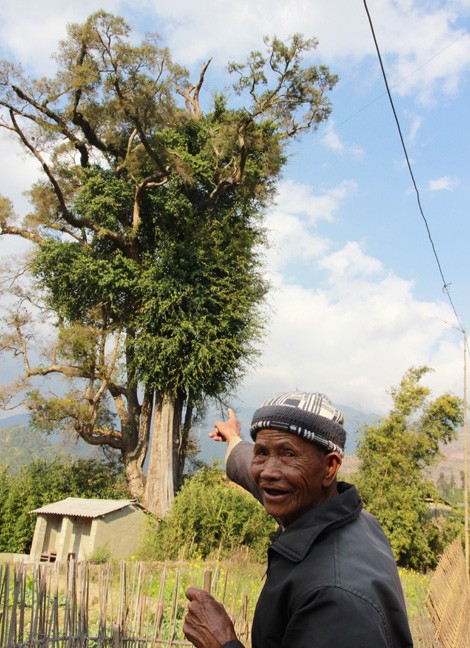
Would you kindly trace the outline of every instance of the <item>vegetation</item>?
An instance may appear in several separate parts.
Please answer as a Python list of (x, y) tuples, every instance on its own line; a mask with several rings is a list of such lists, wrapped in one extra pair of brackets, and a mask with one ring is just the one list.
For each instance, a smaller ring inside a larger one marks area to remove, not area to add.
[(100, 498), (128, 498), (129, 494), (122, 472), (122, 467), (113, 462), (81, 459), (65, 459), (58, 457), (51, 461), (37, 459), (29, 464), (21, 466), (16, 474), (12, 474), (6, 466), (0, 466), (0, 552), (29, 553), (37, 519), (29, 512), (44, 505), (69, 497)]
[[(158, 643), (185, 642), (182, 629), (187, 608), (186, 589), (191, 586), (201, 587), (206, 580), (207, 571), (211, 572), (211, 590), (216, 599), (222, 602), (235, 622), (237, 634), (245, 646), (250, 646), (248, 635), (256, 602), (264, 582), (265, 564), (242, 562), (237, 560), (214, 562), (194, 560), (190, 562), (144, 563), (140, 562), (110, 563), (104, 565), (74, 564), (75, 578), (65, 578), (71, 566), (63, 562), (43, 566), (40, 572), (34, 564), (8, 565), (2, 565), (3, 582), (0, 588), (0, 608), (6, 611), (2, 620), (3, 637), (16, 635), (23, 638), (24, 643), (37, 644), (71, 643), (73, 639), (71, 635), (79, 623), (83, 639), (87, 638), (90, 647), (105, 643), (112, 644), (111, 635), (119, 620), (126, 627), (126, 637), (135, 639), (134, 643), (147, 648)], [(400, 577), (404, 590), (411, 628), (416, 645), (432, 645), (435, 632), (430, 623), (426, 602), (429, 577), (409, 571), (400, 570)], [(113, 605), (104, 605), (103, 601), (113, 601)], [(31, 621), (39, 618), (45, 621), (37, 623)]]
[(30, 463), (34, 459), (50, 459), (54, 457), (61, 457), (64, 461), (71, 456), (75, 458), (94, 458), (103, 457), (103, 453), (98, 448), (94, 448), (75, 438), (68, 441), (58, 435), (44, 435), (38, 430), (27, 424), (3, 425), (3, 421), (0, 421), (0, 444), (3, 454), (3, 461), (7, 462), (10, 472), (15, 473), (22, 465)]
[(464, 471), (460, 471), (460, 487), (457, 483), (454, 475), (453, 474), (447, 479), (444, 473), (440, 472), (439, 476), (436, 483), (437, 490), (440, 496), (454, 507), (464, 506)]
[[(253, 52), (245, 62), (228, 65), (235, 81), (227, 92), (215, 92), (205, 111), (199, 99), (210, 61), (204, 64), (195, 83), (153, 35), (136, 44), (126, 22), (101, 10), (82, 24), (71, 24), (57, 54), (57, 74), (52, 78), (29, 79), (20, 68), (7, 61), (0, 66), (0, 123), (39, 163), (45, 176), (30, 189), (31, 213), (19, 224), (8, 199), (0, 199), (0, 234), (21, 236), (35, 245), (29, 268), (37, 284), (22, 291), (19, 298), (44, 295), (43, 311), (36, 319), (43, 322), (49, 314), (59, 336), (36, 365), (33, 359), (32, 316), (23, 298), (8, 319), (10, 327), (0, 346), (24, 358), (24, 377), (2, 394), (4, 403), (21, 396), (39, 429), (69, 428), (89, 443), (119, 449), (131, 493), (157, 514), (164, 515), (181, 483), (192, 421), (208, 398), (221, 396), (234, 386), (254, 355), (254, 343), (262, 328), (261, 306), (266, 290), (258, 255), (263, 239), (261, 219), (285, 162), (288, 143), (304, 131), (316, 129), (332, 110), (327, 95), (337, 81), (325, 66), (303, 66), (302, 57), (318, 44), (297, 34), (287, 42), (265, 38), (265, 53)], [(67, 380), (66, 392), (53, 398), (30, 382), (53, 373)], [(142, 469), (149, 450), (148, 480)]]
[(457, 428), (463, 421), (462, 401), (457, 397), (447, 393), (433, 400), (429, 398), (430, 390), (419, 383), (429, 370), (426, 366), (408, 370), (397, 388), (392, 389), (393, 406), (388, 416), (371, 425), (365, 426), (358, 448), (357, 454), (360, 461), (356, 482), (367, 509), (376, 516), (388, 537), (393, 551), (399, 565), (419, 570), (435, 566), (443, 549), (462, 529), (460, 514), (454, 510), (444, 511), (435, 506), (438, 495), (435, 485), (424, 472), (440, 458), (439, 447), (455, 438)]
[(266, 513), (263, 507), (250, 495), (238, 487), (230, 484), (219, 468), (213, 467), (199, 470), (193, 477), (187, 479), (174, 501), (171, 511), (163, 520), (156, 522), (150, 520), (147, 533), (140, 557), (146, 560), (164, 560), (205, 559), (209, 557), (227, 558), (238, 552), (243, 552), (252, 559), (264, 561), (277, 525)]

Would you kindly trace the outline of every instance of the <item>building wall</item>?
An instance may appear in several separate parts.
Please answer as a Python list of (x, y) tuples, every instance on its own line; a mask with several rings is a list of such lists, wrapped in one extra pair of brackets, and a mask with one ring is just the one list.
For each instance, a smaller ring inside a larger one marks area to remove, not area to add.
[(113, 559), (119, 559), (132, 556), (138, 550), (143, 535), (146, 519), (146, 515), (143, 510), (135, 506), (128, 506), (123, 509), (109, 514), (104, 518), (98, 518), (93, 520), (90, 542), (90, 546), (93, 552), (101, 548), (106, 548)]
[(58, 540), (56, 561), (66, 561), (69, 555), (73, 550), (73, 524), (74, 526), (73, 518), (63, 515), (60, 534)]
[(31, 548), (30, 555), (31, 560), (36, 561), (40, 561), (43, 550), (44, 542), (47, 530), (47, 520), (46, 516), (38, 515), (37, 517), (34, 535)]
[(47, 516), (47, 523), (43, 546), (42, 549), (42, 553), (57, 553), (57, 548), (61, 530), (62, 522), (62, 518), (59, 516)]
[(72, 553), (75, 560), (87, 560), (92, 552), (91, 541), (91, 537), (92, 519), (88, 518), (75, 518), (73, 524), (70, 553)]

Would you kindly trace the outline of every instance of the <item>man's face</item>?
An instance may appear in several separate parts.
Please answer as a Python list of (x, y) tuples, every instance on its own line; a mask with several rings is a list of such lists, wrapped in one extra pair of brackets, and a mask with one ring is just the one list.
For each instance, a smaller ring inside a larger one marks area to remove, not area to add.
[(261, 430), (257, 433), (251, 469), (253, 477), (262, 495), (264, 507), (270, 515), (279, 519), (282, 525), (286, 527), (307, 511), (331, 496), (331, 481), (328, 477), (327, 458), (314, 444), (290, 433), (272, 430)]

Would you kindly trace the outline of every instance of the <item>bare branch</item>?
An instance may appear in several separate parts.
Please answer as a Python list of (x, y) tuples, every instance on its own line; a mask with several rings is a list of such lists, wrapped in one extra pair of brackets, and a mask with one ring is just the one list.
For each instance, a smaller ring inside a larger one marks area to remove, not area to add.
[(14, 226), (9, 226), (4, 222), (0, 221), (0, 235), (7, 235), (5, 234), (15, 235), (19, 236), (23, 238), (39, 244), (44, 243), (45, 239), (35, 232), (22, 228)]
[(107, 445), (115, 449), (122, 450), (125, 446), (122, 433), (117, 430), (97, 427), (91, 424), (87, 424), (77, 419), (74, 428), (78, 435), (84, 440), (91, 445), (99, 446), (102, 445)]
[(199, 98), (200, 91), (204, 82), (205, 74), (212, 60), (210, 58), (203, 66), (201, 70), (199, 79), (197, 84), (193, 85), (186, 89), (177, 88), (177, 92), (184, 98), (187, 112), (198, 120), (202, 115), (200, 107)]

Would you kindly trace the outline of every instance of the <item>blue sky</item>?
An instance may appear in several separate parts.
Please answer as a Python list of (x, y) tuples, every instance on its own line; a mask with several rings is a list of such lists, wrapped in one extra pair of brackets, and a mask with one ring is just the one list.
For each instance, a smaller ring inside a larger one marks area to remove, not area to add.
[[(140, 36), (149, 31), (159, 32), (176, 60), (197, 73), (203, 61), (214, 58), (207, 76), (207, 93), (225, 83), (225, 65), (228, 60), (242, 60), (250, 50), (261, 48), (263, 35), (286, 37), (297, 32), (320, 39), (319, 47), (308, 62), (326, 63), (341, 79), (332, 95), (333, 113), (329, 122), (294, 145), (279, 188), (277, 201), (266, 216), (272, 247), (265, 253), (267, 274), (273, 286), (269, 298), (269, 325), (258, 360), (233, 399), (233, 406), (255, 406), (273, 393), (293, 388), (325, 392), (333, 401), (366, 411), (385, 412), (391, 403), (387, 392), (411, 365), (427, 364), (435, 370), (426, 382), (436, 393), (448, 390), (461, 394), (463, 378), (462, 335), (452, 327), (458, 325), (442, 287), (442, 281), (418, 207), (382, 77), (362, 0), (199, 0), (121, 2), (117, 0), (42, 0), (3, 0), (0, 30), (0, 56), (19, 61), (33, 74), (54, 73), (54, 63), (50, 57), (69, 22), (81, 21), (100, 8), (124, 16)], [(470, 1), (367, 0), (425, 214), (450, 293), (462, 324), (470, 326), (469, 276), (470, 131), (468, 121), (470, 102)], [(0, 133), (0, 193), (12, 199), (19, 214), (26, 213), (27, 205), (22, 193), (33, 181), (38, 169)], [(0, 261), (25, 247), (12, 239), (0, 241)], [(5, 360), (0, 366), (3, 383), (14, 374), (14, 366)]]

